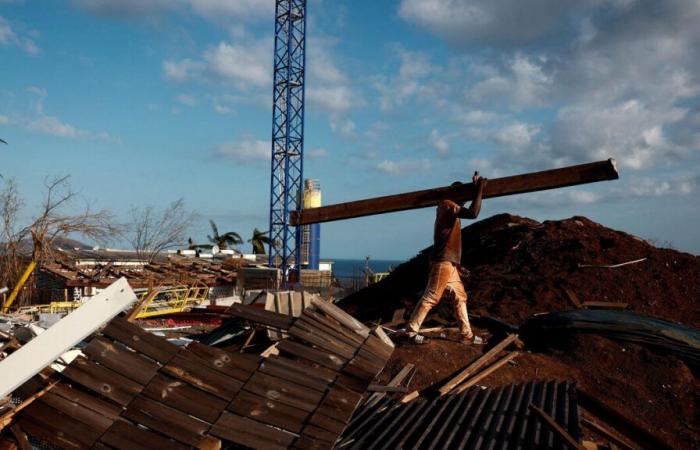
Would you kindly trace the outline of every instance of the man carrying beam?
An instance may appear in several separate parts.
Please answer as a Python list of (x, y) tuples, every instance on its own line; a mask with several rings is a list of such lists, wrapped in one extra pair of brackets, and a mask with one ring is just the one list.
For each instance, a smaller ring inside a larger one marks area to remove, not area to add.
[[(483, 194), (487, 181), (476, 173), (473, 177), (473, 182), (476, 187), (476, 194), (468, 209), (462, 206), (462, 202), (450, 200), (444, 200), (439, 203), (437, 208), (434, 231), (434, 244), (430, 257), (430, 271), (427, 286), (421, 298), (415, 308), (408, 324), (407, 333), (413, 343), (422, 344), (426, 342), (425, 336), (419, 334), (420, 327), (430, 310), (439, 303), (445, 291), (450, 291), (454, 299), (454, 307), (455, 315), (460, 323), (460, 332), (461, 338), (464, 342), (478, 344), (483, 343), (480, 337), (474, 335), (471, 329), (466, 308), (467, 294), (460, 277), (461, 261), (461, 218), (476, 219), (480, 212)], [(452, 187), (463, 183), (455, 182)]]

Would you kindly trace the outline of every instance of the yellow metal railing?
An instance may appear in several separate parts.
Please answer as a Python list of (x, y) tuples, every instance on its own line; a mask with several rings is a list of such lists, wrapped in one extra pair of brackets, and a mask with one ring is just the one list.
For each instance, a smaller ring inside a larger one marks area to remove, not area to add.
[[(208, 298), (210, 288), (203, 284), (200, 285), (184, 286), (160, 290), (154, 295), (150, 299), (146, 299), (152, 291), (145, 291), (138, 296), (139, 302), (146, 301), (135, 318), (145, 318), (174, 313), (182, 312), (200, 304)], [(22, 308), (25, 312), (55, 313), (64, 312), (69, 312), (81, 306), (85, 302), (81, 301), (59, 301), (41, 305), (33, 305)]]
[[(145, 303), (136, 318), (144, 318), (167, 314), (182, 312), (200, 304), (209, 297), (209, 288), (205, 285), (201, 284), (188, 287), (177, 287), (160, 291), (152, 298)], [(139, 301), (143, 301), (149, 294), (148, 290), (139, 296)]]

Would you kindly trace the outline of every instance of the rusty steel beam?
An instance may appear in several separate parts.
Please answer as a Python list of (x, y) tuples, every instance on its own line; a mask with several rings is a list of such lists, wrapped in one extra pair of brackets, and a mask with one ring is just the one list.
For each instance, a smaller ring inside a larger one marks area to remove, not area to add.
[[(457, 186), (449, 186), (361, 200), (291, 212), (291, 224), (295, 226), (332, 221), (434, 206), (443, 200), (450, 199), (465, 202), (474, 198), (475, 190), (473, 183), (467, 183)], [(551, 189), (609, 180), (619, 179), (614, 159), (518, 175), (489, 180), (482, 198), (490, 198)]]

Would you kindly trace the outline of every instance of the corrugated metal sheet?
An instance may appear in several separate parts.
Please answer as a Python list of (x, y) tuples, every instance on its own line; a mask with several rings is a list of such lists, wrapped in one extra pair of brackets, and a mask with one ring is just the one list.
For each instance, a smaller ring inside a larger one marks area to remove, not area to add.
[(512, 385), (491, 389), (473, 388), (459, 395), (449, 395), (431, 400), (419, 399), (406, 404), (391, 400), (385, 400), (374, 407), (361, 409), (345, 432), (337, 448), (372, 449), (567, 449), (565, 445), (540, 418), (530, 411), (529, 404), (533, 403), (551, 416), (576, 439), (580, 441), (580, 421), (575, 384), (551, 380)]

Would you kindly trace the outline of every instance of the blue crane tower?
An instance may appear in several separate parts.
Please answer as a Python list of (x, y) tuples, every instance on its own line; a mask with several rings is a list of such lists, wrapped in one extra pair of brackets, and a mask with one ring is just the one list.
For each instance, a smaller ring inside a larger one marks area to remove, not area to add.
[(301, 234), (300, 227), (290, 226), (289, 213), (302, 207), (303, 173), (305, 68), (305, 46), (306, 0), (276, 0), (274, 56), (272, 145), (271, 172), (269, 267), (281, 268), (285, 284), (290, 281), (289, 276), (291, 265), (296, 262), (295, 269), (299, 271), (300, 265)]

